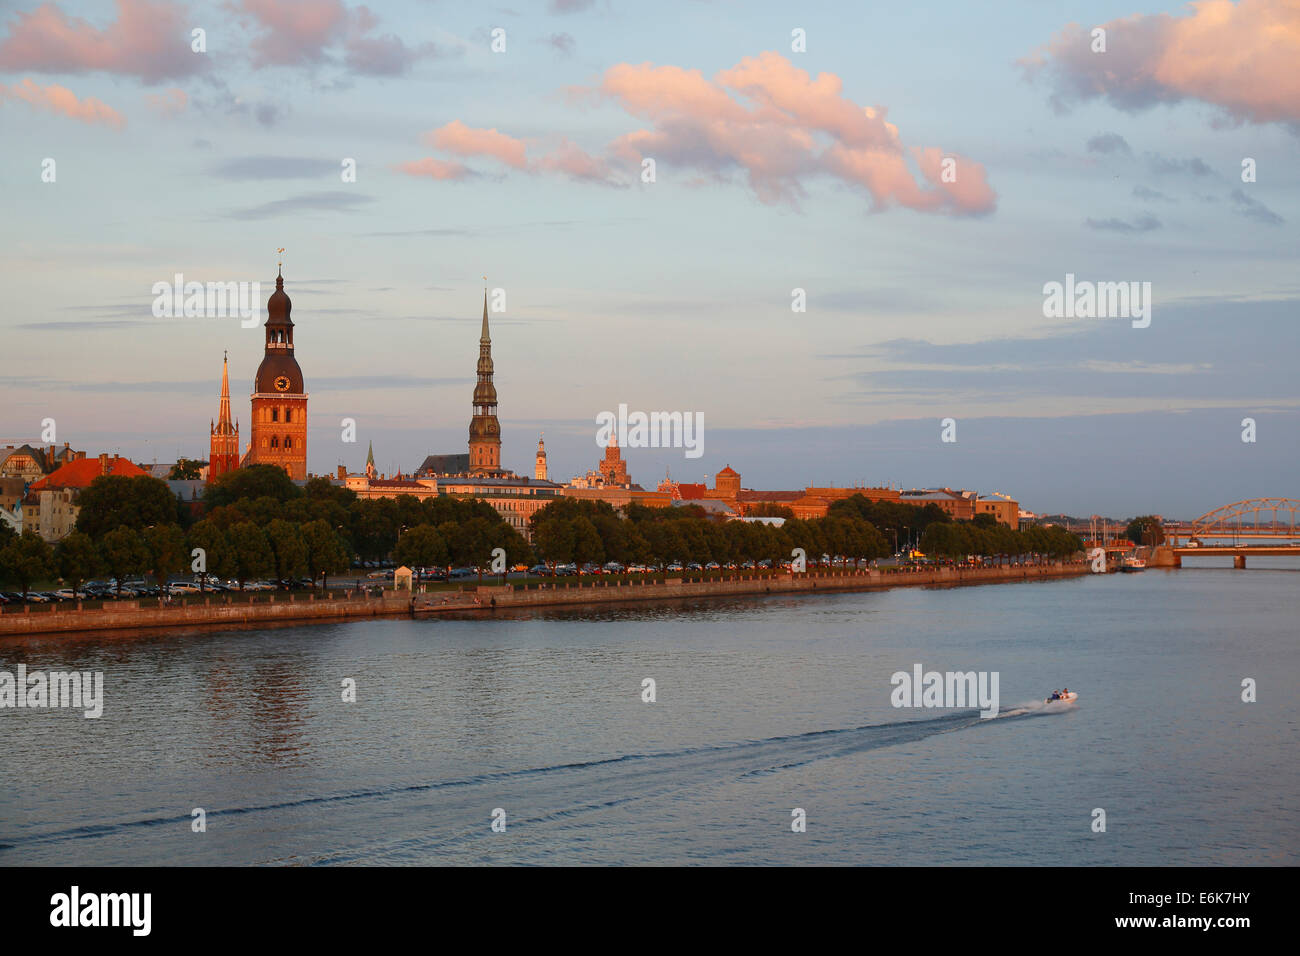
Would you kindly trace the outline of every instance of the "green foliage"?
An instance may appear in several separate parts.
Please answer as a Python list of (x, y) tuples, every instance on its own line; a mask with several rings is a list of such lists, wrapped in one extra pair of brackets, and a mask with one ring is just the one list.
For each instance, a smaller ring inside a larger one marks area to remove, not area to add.
[(191, 557), (195, 549), (199, 549), (203, 552), (201, 570), (218, 577), (225, 577), (233, 574), (234, 564), (232, 558), (233, 553), (225, 530), (213, 521), (206, 519), (195, 523), (189, 530), (186, 537), (186, 544)]
[(25, 599), (31, 584), (35, 581), (51, 576), (55, 571), (53, 552), (49, 544), (33, 531), (25, 529), (21, 535), (11, 536), (0, 551), (0, 579), (17, 586)]
[(450, 558), (447, 543), (435, 527), (427, 525), (421, 525), (409, 529), (401, 535), (394, 551), (394, 559), (400, 564), (410, 567), (442, 567), (448, 565)]
[(1165, 538), (1162, 523), (1157, 516), (1149, 515), (1134, 518), (1127, 526), (1125, 534), (1128, 539), (1139, 545), (1157, 546), (1164, 543)]
[(273, 555), (265, 533), (255, 524), (247, 520), (234, 525), (227, 533), (231, 572), (242, 588), (247, 581), (269, 575), (274, 567)]
[(205, 494), (205, 500), (209, 509), (229, 505), (241, 500), (267, 497), (282, 503), (303, 497), (304, 492), (296, 486), (283, 469), (270, 465), (250, 465), (225, 473), (209, 484)]
[(346, 571), (351, 563), (349, 553), (341, 538), (325, 520), (317, 519), (301, 526), (301, 530), (305, 553), (305, 561), (309, 576), (315, 581), (317, 577), (321, 578), (323, 587), (329, 574)]
[(273, 569), (277, 580), (292, 580), (303, 574), (306, 569), (307, 549), (299, 526), (282, 519), (274, 519), (268, 523), (265, 529), (265, 536), (271, 551)]
[(99, 540), (100, 562), (104, 570), (116, 580), (116, 588), (118, 595), (124, 581), (135, 575), (142, 574), (148, 569), (151, 562), (151, 556), (140, 532), (133, 528), (124, 525), (103, 535)]
[(73, 531), (58, 542), (54, 550), (54, 560), (59, 576), (75, 590), (84, 582), (99, 573), (100, 559), (98, 550), (93, 540), (83, 532)]
[(141, 535), (149, 554), (149, 567), (159, 584), (164, 584), (168, 576), (183, 570), (187, 567), (187, 555), (184, 548), (184, 534), (177, 525), (165, 524), (146, 528)]
[(79, 494), (77, 503), (79, 507), (76, 529), (99, 541), (109, 531), (122, 527), (139, 530), (153, 525), (175, 523), (178, 519), (179, 503), (164, 481), (148, 476), (127, 477), (116, 475), (101, 475)]
[(178, 462), (173, 465), (168, 474), (168, 480), (196, 480), (200, 478), (204, 462), (181, 458)]

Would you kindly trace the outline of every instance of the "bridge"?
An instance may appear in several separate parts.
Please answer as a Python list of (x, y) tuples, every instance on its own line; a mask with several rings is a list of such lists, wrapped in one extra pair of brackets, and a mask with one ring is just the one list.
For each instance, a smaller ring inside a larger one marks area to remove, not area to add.
[[(1189, 524), (1170, 524), (1165, 526), (1167, 542), (1153, 549), (1150, 565), (1154, 567), (1182, 567), (1182, 557), (1232, 556), (1234, 568), (1245, 568), (1247, 555), (1300, 557), (1300, 548), (1282, 544), (1237, 544), (1242, 539), (1276, 541), (1288, 539), (1300, 541), (1300, 527), (1297, 523), (1297, 514), (1300, 510), (1300, 499), (1280, 497), (1246, 499), (1223, 506), (1207, 513)], [(1232, 545), (1204, 543), (1210, 540), (1233, 539)], [(1179, 538), (1188, 537), (1188, 544), (1180, 545)]]

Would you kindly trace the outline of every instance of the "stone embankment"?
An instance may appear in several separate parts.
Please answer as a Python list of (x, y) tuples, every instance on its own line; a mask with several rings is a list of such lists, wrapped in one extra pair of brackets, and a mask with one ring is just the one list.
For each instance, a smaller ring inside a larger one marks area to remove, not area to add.
[(631, 602), (751, 596), (869, 591), (904, 586), (954, 586), (1039, 580), (1087, 574), (1088, 564), (1081, 562), (987, 568), (940, 567), (925, 570), (815, 571), (805, 573), (739, 574), (705, 578), (687, 576), (643, 583), (603, 577), (541, 584), (467, 587), (458, 591), (435, 591), (426, 593), (386, 592), (381, 596), (331, 593), (321, 597), (296, 594), (251, 601), (228, 595), (215, 595), (202, 602), (157, 606), (151, 601), (106, 602), (102, 608), (50, 607), (30, 606), (0, 615), (0, 636), (263, 624), (353, 620), (378, 617), (426, 616), (451, 613)]

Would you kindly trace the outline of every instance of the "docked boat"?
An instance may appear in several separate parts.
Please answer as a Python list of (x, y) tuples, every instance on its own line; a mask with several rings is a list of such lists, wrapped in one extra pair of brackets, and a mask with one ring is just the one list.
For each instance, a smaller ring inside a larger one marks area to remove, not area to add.
[(1127, 556), (1122, 560), (1120, 568), (1121, 572), (1131, 573), (1144, 571), (1146, 568), (1146, 560), (1134, 556)]

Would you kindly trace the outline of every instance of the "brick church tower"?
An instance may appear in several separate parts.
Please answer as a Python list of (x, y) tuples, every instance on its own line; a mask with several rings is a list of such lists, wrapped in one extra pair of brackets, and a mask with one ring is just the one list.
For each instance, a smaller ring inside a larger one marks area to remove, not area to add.
[(547, 455), (544, 444), (544, 437), (539, 437), (538, 447), (536, 455), (535, 472), (535, 480), (544, 481), (548, 480), (548, 472)]
[(479, 356), (477, 366), (477, 381), (473, 395), (474, 414), (469, 427), (469, 451), (470, 473), (474, 475), (492, 475), (500, 472), (501, 450), (500, 425), (496, 414), (497, 396), (493, 381), (494, 368), (492, 358), (488, 319), (487, 294), (485, 289)]
[(252, 419), (250, 448), (245, 458), (246, 464), (268, 464), (283, 468), (292, 480), (306, 479), (307, 397), (300, 368), (294, 356), (293, 323), (290, 317), (291, 300), (284, 291), (282, 275), (277, 275), (276, 290), (269, 298), (264, 357), (258, 369), (252, 396)]
[(228, 359), (223, 355), (223, 371), (218, 420), (214, 423), (210, 423), (210, 447), (208, 481), (212, 481), (223, 474), (238, 468), (240, 456), (238, 423), (232, 425), (228, 373)]

